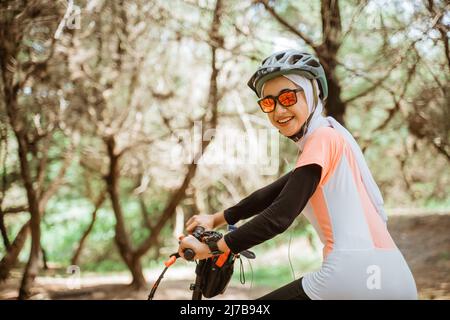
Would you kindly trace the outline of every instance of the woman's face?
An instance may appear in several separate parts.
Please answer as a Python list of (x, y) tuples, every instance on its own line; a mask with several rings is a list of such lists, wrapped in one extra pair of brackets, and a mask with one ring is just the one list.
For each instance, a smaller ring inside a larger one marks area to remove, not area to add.
[[(271, 123), (285, 136), (291, 136), (300, 130), (300, 129), (308, 117), (308, 108), (304, 94), (302, 91), (296, 93), (297, 95), (297, 103), (289, 107), (283, 107), (277, 100), (277, 103), (274, 111), (267, 114)], [(284, 89), (295, 89), (299, 87), (288, 79), (282, 76), (266, 81), (262, 94), (263, 98), (268, 95), (277, 96)]]

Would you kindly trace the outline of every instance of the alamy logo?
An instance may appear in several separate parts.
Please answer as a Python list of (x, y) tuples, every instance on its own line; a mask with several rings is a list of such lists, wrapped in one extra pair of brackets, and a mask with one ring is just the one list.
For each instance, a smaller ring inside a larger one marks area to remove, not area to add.
[[(167, 153), (170, 157), (170, 163), (175, 165), (180, 164), (188, 164), (192, 162), (204, 165), (220, 165), (224, 168), (232, 169), (241, 166), (253, 165), (257, 166), (259, 173), (265, 175), (272, 175), (277, 173), (279, 168), (279, 134), (276, 130), (264, 128), (246, 131), (242, 131), (234, 128), (208, 129), (204, 130), (202, 121), (195, 121), (192, 129), (182, 130), (178, 130), (172, 137), (173, 144), (167, 145), (170, 149)], [(207, 150), (202, 149), (205, 141), (211, 142)]]
[(381, 268), (377, 265), (371, 265), (367, 267), (366, 272), (369, 275), (366, 281), (366, 285), (369, 290), (380, 290), (381, 288)]

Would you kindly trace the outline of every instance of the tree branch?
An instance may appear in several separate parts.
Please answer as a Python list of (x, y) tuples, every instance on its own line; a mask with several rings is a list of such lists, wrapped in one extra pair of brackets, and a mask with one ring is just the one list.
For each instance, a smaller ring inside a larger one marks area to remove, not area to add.
[(95, 205), (94, 209), (92, 213), (91, 221), (87, 228), (84, 232), (80, 240), (79, 241), (78, 246), (73, 255), (71, 260), (71, 264), (73, 265), (77, 265), (80, 256), (86, 240), (93, 228), (97, 217), (97, 213), (100, 208), (104, 202), (106, 198), (106, 196), (107, 192), (105, 188), (100, 194), (96, 201), (95, 200)]
[(344, 42), (344, 41), (351, 32), (355, 23), (356, 20), (363, 10), (367, 5), (368, 4), (368, 0), (364, 0), (360, 2), (358, 6), (353, 13), (351, 18), (350, 21), (349, 27), (345, 32), (341, 38), (341, 41)]
[(283, 18), (279, 15), (278, 15), (273, 7), (269, 5), (269, 1), (267, 0), (258, 0), (254, 2), (263, 4), (265, 8), (277, 21), (291, 32), (301, 38), (307, 44), (313, 48), (315, 52), (319, 54), (318, 50), (318, 46), (307, 36), (299, 30), (298, 30), (289, 23)]
[(23, 205), (21, 206), (17, 206), (6, 208), (7, 209), (3, 210), (3, 214), (12, 214), (24, 212), (28, 211), (28, 207), (27, 205)]
[(48, 201), (58, 189), (63, 182), (65, 175), (66, 172), (71, 163), (73, 156), (73, 145), (70, 150), (67, 151), (62, 165), (57, 176), (48, 187), (47, 187), (45, 192), (43, 192), (39, 199), (39, 204), (40, 212), (44, 212), (43, 211), (46, 206)]
[[(413, 48), (417, 41), (413, 41), (407, 48), (404, 53), (404, 54), (400, 56), (396, 62), (392, 64), (385, 74), (379, 80), (374, 81), (368, 77), (364, 76), (364, 78), (372, 83), (373, 85), (352, 97), (345, 100), (344, 103), (346, 104), (352, 102), (357, 99), (362, 97), (373, 91), (384, 83), (385, 80), (388, 79), (393, 70), (400, 66), (404, 60), (410, 52), (411, 48)], [(337, 62), (347, 70), (352, 72), (360, 76), (362, 75), (356, 71), (349, 68), (342, 63)], [(382, 87), (387, 90), (391, 93), (395, 93), (391, 89), (387, 89), (386, 87)]]
[(393, 118), (395, 113), (397, 113), (400, 109), (400, 103), (402, 100), (411, 82), (412, 77), (414, 76), (419, 58), (420, 57), (416, 56), (416, 60), (408, 71), (407, 77), (406, 79), (400, 95), (398, 99), (393, 94), (394, 103), (394, 107), (389, 110), (388, 115), (384, 121), (376, 128), (371, 132), (375, 132), (384, 129)]

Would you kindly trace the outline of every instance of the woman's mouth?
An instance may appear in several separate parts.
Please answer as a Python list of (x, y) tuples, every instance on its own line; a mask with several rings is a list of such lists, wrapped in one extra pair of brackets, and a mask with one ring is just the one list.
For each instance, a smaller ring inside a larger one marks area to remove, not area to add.
[(287, 117), (277, 120), (277, 123), (281, 126), (285, 126), (295, 117), (293, 116), (289, 116), (291, 117)]

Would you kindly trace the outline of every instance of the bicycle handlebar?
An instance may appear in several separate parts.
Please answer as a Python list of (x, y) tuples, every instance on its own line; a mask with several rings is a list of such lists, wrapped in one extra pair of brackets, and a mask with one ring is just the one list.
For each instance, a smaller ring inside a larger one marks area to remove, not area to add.
[[(195, 256), (195, 251), (192, 249), (188, 248), (183, 250), (184, 257), (187, 261), (191, 261), (193, 260)], [(205, 228), (201, 226), (196, 226), (192, 234), (197, 240), (201, 241), (201, 235), (205, 230)]]
[(188, 261), (192, 261), (194, 259), (195, 255), (195, 254), (194, 250), (193, 250), (189, 248), (185, 249), (183, 251), (184, 258)]

